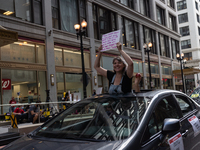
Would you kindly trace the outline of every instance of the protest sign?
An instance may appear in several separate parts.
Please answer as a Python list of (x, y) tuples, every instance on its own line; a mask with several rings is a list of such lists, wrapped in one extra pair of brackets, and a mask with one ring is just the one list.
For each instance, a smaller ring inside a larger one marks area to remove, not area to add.
[(112, 32), (102, 35), (102, 50), (101, 50), (102, 52), (105, 51), (112, 49), (118, 48), (116, 47), (116, 43), (118, 43), (120, 39), (120, 30), (118, 30), (113, 32)]

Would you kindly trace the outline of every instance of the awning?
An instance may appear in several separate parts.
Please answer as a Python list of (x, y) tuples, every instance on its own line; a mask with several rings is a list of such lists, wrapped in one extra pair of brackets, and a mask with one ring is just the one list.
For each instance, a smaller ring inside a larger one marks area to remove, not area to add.
[(18, 33), (13, 31), (2, 29), (0, 29), (0, 47), (2, 47), (2, 46), (10, 44), (14, 42), (18, 41)]
[[(186, 75), (196, 74), (200, 73), (200, 69), (190, 68), (186, 68), (188, 69), (183, 69), (183, 74)], [(181, 74), (181, 70), (173, 70), (173, 74)]]

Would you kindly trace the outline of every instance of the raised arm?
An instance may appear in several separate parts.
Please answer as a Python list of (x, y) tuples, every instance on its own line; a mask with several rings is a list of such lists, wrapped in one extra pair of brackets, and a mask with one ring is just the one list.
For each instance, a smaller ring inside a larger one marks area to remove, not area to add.
[(94, 65), (94, 67), (98, 73), (100, 73), (102, 76), (107, 77), (107, 70), (101, 67), (100, 64), (100, 59), (102, 55), (101, 49), (102, 51), (102, 45), (100, 45), (100, 47), (98, 49), (99, 53), (98, 51), (98, 56), (96, 58)]
[(128, 77), (131, 78), (132, 78), (133, 74), (133, 62), (129, 55), (124, 52), (121, 47), (122, 47), (121, 43), (119, 41), (117, 44), (117, 47), (120, 53), (121, 54), (128, 65), (127, 70), (126, 72)]

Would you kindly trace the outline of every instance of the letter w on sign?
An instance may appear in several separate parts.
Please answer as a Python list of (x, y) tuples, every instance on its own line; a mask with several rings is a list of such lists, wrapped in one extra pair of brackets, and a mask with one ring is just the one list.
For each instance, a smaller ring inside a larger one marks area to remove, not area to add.
[(2, 79), (2, 89), (5, 90), (11, 90), (11, 79)]

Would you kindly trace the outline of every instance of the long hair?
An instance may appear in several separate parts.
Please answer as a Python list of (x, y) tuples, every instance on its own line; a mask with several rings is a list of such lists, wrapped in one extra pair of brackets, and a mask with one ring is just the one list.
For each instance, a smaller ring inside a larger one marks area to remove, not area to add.
[[(123, 58), (119, 56), (118, 56), (114, 58), (113, 59), (113, 63), (112, 61), (113, 65), (115, 60), (116, 60), (123, 63), (125, 66), (123, 69), (122, 73), (123, 71), (123, 75), (124, 74), (127, 68), (127, 64)], [(115, 69), (114, 72), (116, 73)]]

